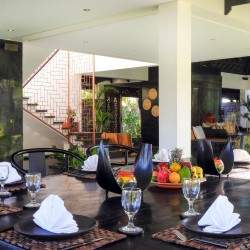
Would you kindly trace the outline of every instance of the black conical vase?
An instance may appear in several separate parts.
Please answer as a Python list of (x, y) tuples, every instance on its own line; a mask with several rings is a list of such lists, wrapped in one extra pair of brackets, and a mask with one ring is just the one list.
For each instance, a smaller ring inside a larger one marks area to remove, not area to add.
[[(134, 174), (136, 178), (137, 182), (137, 186), (143, 190), (148, 186), (151, 180), (153, 168), (152, 157), (152, 144), (142, 144), (139, 149), (136, 158), (134, 166)], [(118, 184), (116, 180), (110, 163), (102, 141), (101, 140), (98, 155), (98, 161), (96, 175), (96, 179), (101, 188), (105, 189), (107, 192), (111, 192), (121, 194), (122, 189)]]

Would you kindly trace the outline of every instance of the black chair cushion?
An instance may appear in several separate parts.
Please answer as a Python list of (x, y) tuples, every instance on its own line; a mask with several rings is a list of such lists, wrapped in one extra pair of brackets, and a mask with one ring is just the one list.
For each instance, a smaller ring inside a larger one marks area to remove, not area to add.
[(206, 138), (223, 138), (227, 139), (229, 136), (228, 132), (224, 129), (216, 129), (203, 127), (205, 128), (203, 128)]

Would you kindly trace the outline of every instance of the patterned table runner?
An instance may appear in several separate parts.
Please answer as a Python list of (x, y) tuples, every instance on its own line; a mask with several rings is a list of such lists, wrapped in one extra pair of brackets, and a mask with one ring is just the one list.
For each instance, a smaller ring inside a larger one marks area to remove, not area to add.
[(62, 174), (75, 177), (82, 179), (96, 180), (96, 174), (90, 174), (82, 173), (81, 171), (75, 170), (76, 171), (65, 172)]
[[(152, 237), (156, 239), (165, 241), (170, 243), (174, 243), (180, 245), (186, 246), (198, 249), (215, 250), (220, 250), (223, 249), (215, 246), (200, 242), (194, 241), (186, 242), (182, 241), (179, 239), (177, 237), (173, 232), (174, 229), (178, 230), (184, 234), (188, 238), (197, 237), (197, 234), (195, 234), (187, 230), (181, 225), (176, 227), (170, 228), (160, 232), (153, 234)], [(220, 239), (205, 237), (202, 236), (202, 238), (215, 242), (225, 243), (229, 245), (230, 246), (226, 249), (237, 250), (235, 249), (240, 250), (249, 249), (250, 247), (250, 237), (235, 239)]]
[(0, 233), (0, 240), (1, 240), (18, 247), (29, 250), (62, 250), (67, 247), (76, 245), (80, 243), (87, 242), (96, 238), (105, 237), (105, 239), (80, 247), (74, 249), (83, 250), (91, 250), (99, 248), (110, 243), (124, 239), (128, 236), (102, 229), (96, 228), (88, 233), (77, 237), (72, 239), (62, 240), (45, 241), (37, 240), (24, 236), (18, 233), (13, 229), (5, 231)]
[(3, 204), (0, 204), (0, 213), (1, 217), (3, 215), (7, 215), (13, 213), (19, 212), (23, 210), (22, 208), (11, 206)]

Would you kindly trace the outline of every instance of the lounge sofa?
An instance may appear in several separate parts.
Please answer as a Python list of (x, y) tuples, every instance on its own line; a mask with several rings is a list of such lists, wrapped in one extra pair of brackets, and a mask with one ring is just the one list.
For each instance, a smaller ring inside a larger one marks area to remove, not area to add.
[(192, 158), (196, 158), (197, 146), (198, 139), (199, 140), (210, 140), (213, 146), (214, 154), (215, 156), (219, 156), (220, 151), (222, 150), (225, 144), (230, 136), (226, 129), (220, 128), (205, 127), (197, 126), (192, 128), (191, 145), (191, 150)]

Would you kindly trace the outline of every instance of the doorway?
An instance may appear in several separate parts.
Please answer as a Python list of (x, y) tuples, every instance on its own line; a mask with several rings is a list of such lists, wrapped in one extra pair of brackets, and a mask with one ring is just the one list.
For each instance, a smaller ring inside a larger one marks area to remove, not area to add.
[(121, 113), (122, 117), (121, 132), (123, 133), (127, 133), (131, 134), (132, 138), (136, 138), (140, 137), (141, 133), (141, 114), (139, 106), (139, 98), (137, 97), (122, 97)]

